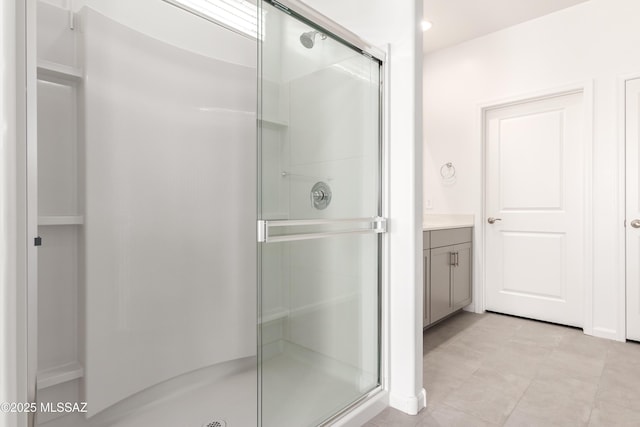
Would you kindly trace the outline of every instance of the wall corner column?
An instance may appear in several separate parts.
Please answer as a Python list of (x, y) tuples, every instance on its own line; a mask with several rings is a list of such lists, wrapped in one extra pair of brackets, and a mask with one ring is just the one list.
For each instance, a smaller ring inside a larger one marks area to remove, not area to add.
[(423, 65), (421, 21), (422, 17), (422, 1), (415, 1), (403, 10), (395, 9), (395, 22), (404, 22), (407, 33), (398, 43), (391, 43), (390, 67), (389, 126), (390, 223), (389, 330), (389, 405), (413, 416), (426, 406), (426, 393), (422, 384), (422, 319), (423, 301), (422, 228), (422, 187), (422, 144), (422, 69)]

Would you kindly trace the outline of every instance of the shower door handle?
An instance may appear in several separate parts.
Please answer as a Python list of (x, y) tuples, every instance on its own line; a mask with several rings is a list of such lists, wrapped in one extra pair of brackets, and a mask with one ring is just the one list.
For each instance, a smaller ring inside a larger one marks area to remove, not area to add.
[(261, 243), (269, 243), (302, 240), (315, 239), (348, 234), (378, 234), (387, 232), (387, 218), (377, 217), (369, 218), (338, 219), (334, 220), (259, 220), (257, 223), (257, 240)]

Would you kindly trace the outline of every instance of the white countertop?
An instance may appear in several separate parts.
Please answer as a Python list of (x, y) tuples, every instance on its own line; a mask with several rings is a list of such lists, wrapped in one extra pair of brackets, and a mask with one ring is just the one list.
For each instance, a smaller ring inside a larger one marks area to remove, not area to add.
[(426, 214), (423, 218), (423, 231), (428, 231), (440, 229), (447, 229), (467, 227), (474, 227), (474, 215), (461, 215), (439, 214)]

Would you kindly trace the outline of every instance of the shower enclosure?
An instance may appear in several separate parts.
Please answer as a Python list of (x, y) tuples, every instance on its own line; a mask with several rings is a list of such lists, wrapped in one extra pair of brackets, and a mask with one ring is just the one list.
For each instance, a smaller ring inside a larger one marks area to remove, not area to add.
[(276, 2), (264, 1), (260, 64), (259, 159), (259, 209), (258, 233), (260, 264), (259, 362), (262, 426), (295, 426), (320, 424), (362, 398), (380, 384), (380, 278), (381, 234), (386, 226), (381, 210), (381, 147), (380, 140), (381, 61), (336, 34), (340, 30), (320, 26), (310, 11), (306, 18)]
[(41, 411), (30, 418), (33, 424), (51, 427), (226, 426), (314, 426), (330, 422), (381, 389), (381, 293), (383, 244), (386, 222), (383, 216), (381, 102), (384, 55), (300, 2), (225, 0), (86, 0), (28, 0), (38, 47), (28, 60), (38, 69), (31, 84), (37, 91), (37, 136), (29, 139), (34, 155), (28, 159), (30, 226), (37, 238), (30, 261), (30, 378), (32, 398), (39, 403), (86, 402), (86, 412)]

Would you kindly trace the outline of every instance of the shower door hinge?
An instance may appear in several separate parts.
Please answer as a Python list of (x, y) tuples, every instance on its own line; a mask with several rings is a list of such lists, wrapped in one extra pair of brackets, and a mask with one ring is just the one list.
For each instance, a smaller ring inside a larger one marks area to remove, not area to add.
[(41, 246), (42, 244), (42, 238), (39, 236), (34, 238), (34, 246)]
[(267, 222), (263, 220), (258, 220), (257, 223), (257, 241), (260, 243), (265, 243), (267, 239)]

